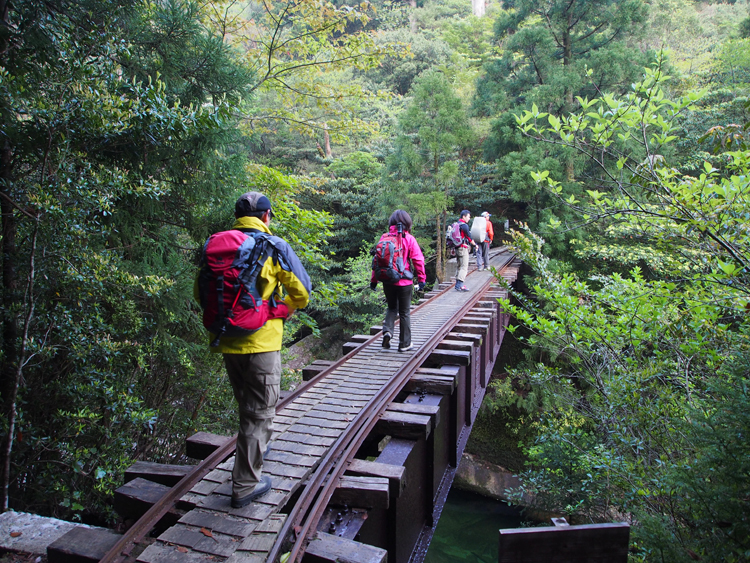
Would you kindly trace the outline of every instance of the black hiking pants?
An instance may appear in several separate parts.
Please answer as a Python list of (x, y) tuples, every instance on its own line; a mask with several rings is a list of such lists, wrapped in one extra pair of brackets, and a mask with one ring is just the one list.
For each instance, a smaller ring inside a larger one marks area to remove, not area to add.
[(393, 335), (397, 314), (400, 321), (399, 348), (407, 347), (411, 345), (410, 313), (413, 284), (405, 285), (402, 286), (384, 283), (383, 288), (387, 304), (387, 308), (383, 330)]

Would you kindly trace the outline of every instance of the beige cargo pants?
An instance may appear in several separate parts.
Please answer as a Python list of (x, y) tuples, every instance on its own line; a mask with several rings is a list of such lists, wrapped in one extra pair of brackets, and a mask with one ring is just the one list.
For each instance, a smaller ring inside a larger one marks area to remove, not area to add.
[(280, 394), (281, 365), (280, 350), (253, 354), (223, 354), (229, 379), (239, 408), (239, 428), (233, 473), (232, 496), (241, 497), (251, 492), (260, 480), (264, 453), (272, 433), (276, 404)]
[[(456, 285), (462, 285), (466, 277), (468, 272), (469, 260), (469, 248), (461, 247), (456, 248), (457, 266), (456, 281), (457, 281)], [(457, 282), (461, 282), (460, 284)]]

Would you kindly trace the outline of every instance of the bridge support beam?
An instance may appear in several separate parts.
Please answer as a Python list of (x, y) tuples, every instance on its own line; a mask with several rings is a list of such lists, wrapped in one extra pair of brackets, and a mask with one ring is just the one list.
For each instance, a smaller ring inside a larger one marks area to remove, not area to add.
[(389, 563), (407, 563), (411, 555), (414, 546), (419, 538), (424, 522), (431, 517), (427, 510), (429, 496), (426, 459), (427, 453), (427, 444), (425, 440), (408, 440), (394, 437), (385, 447), (377, 461), (381, 463), (404, 466), (407, 486), (404, 492), (389, 509), (387, 519), (388, 536), (387, 540), (388, 558)]
[[(358, 540), (388, 550), (388, 563), (407, 563), (426, 522), (432, 522), (432, 497), (434, 474), (435, 438), (444, 434), (446, 422), (440, 416), (440, 408), (436, 406), (393, 403), (383, 414), (373, 430), (373, 442), (384, 442), (383, 437), (389, 438), (375, 461), (375, 467), (392, 466), (391, 474), (397, 471), (403, 486), (399, 485), (397, 497), (391, 494), (390, 502), (386, 510), (381, 506), (371, 510), (358, 535)], [(356, 461), (352, 463), (354, 470), (367, 468), (367, 462)]]
[(327, 368), (331, 366), (334, 362), (327, 360), (315, 360), (313, 363), (307, 366), (302, 369), (302, 377), (303, 381), (308, 381), (317, 375), (322, 371)]
[(458, 366), (445, 366), (439, 369), (435, 368), (419, 368), (406, 386), (405, 391), (408, 395), (403, 401), (413, 403), (415, 397), (418, 404), (423, 397), (438, 396), (445, 398), (441, 403), (441, 408), (447, 408), (447, 416), (441, 412), (441, 420), (445, 421), (449, 446), (448, 451), (448, 464), (456, 468), (460, 457), (455, 447), (466, 419), (465, 410), (465, 385), (458, 384), (465, 378), (465, 368)]

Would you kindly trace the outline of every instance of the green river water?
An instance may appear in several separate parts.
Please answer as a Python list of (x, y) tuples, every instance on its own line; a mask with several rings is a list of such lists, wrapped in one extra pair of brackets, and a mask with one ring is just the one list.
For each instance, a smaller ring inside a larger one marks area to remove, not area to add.
[(516, 510), (503, 503), (472, 493), (451, 489), (434, 535), (425, 558), (425, 563), (498, 563), (498, 530), (505, 528), (516, 528), (521, 526), (522, 519)]

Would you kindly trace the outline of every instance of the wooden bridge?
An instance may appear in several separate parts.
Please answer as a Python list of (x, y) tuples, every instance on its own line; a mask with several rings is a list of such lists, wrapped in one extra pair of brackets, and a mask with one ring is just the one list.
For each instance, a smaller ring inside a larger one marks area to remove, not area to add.
[[(470, 292), (454, 292), (452, 284), (444, 284), (423, 298), (412, 313), (413, 350), (406, 352), (382, 348), (380, 327), (373, 327), (371, 335), (358, 335), (345, 345), (345, 356), (337, 362), (316, 362), (303, 371), (307, 381), (279, 402), (271, 447), (262, 470), (272, 478), (272, 490), (243, 508), (230, 507), (234, 439), (199, 434), (189, 440), (188, 455), (206, 459), (197, 466), (180, 466), (175, 477), (155, 476), (153, 464), (137, 463), (126, 476), (126, 484), (117, 491), (116, 505), (123, 514), (135, 517), (145, 514), (125, 535), (96, 539), (82, 531), (74, 543), (90, 547), (90, 560), (162, 563), (173, 561), (245, 563), (287, 561), (422, 562), (487, 386), (508, 322), (496, 299), (507, 296), (490, 271), (472, 272), (465, 281)], [(490, 264), (511, 284), (516, 278), (520, 263), (504, 249), (494, 249)], [(72, 550), (62, 542), (49, 550), (49, 563), (74, 560)], [(149, 534), (154, 526), (160, 532), (155, 540)]]

